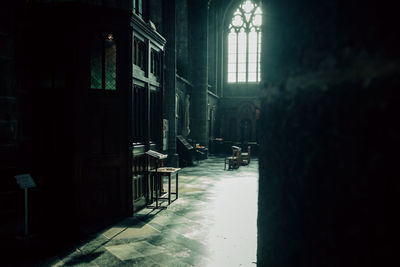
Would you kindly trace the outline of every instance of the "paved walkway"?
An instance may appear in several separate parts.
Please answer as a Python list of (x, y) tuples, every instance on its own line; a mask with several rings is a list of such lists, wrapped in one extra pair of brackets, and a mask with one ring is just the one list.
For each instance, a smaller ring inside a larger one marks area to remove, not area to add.
[(53, 266), (172, 266), (256, 266), (257, 234), (256, 222), (257, 216), (258, 170), (258, 162), (254, 158), (249, 166), (242, 166), (238, 170), (228, 171), (223, 170), (223, 158), (212, 157), (200, 162), (197, 166), (184, 168), (179, 175), (180, 180), (179, 185), (180, 192), (179, 199), (171, 204), (166, 210), (159, 210), (143, 209), (132, 218), (128, 218), (100, 233), (93, 235), (92, 239), (62, 254), (47, 261), (44, 265)]

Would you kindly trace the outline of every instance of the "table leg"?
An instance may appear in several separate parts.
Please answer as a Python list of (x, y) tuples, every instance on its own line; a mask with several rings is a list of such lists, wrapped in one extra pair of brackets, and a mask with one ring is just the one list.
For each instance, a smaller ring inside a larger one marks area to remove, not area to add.
[(176, 199), (178, 199), (178, 173), (176, 173)]
[(156, 208), (158, 208), (158, 168), (159, 162), (158, 158), (155, 162), (155, 179), (156, 191), (155, 189), (156, 197)]
[[(154, 175), (151, 173), (149, 174), (150, 178), (149, 176), (150, 184), (150, 203), (153, 203), (154, 200), (153, 199), (154, 183)], [(146, 189), (147, 190), (149, 190), (147, 186)]]
[(156, 201), (156, 208), (158, 208), (158, 197), (159, 185), (158, 176), (156, 172), (155, 177), (155, 181), (156, 189), (155, 187)]
[(171, 201), (171, 174), (169, 174), (168, 177), (168, 205), (170, 205)]

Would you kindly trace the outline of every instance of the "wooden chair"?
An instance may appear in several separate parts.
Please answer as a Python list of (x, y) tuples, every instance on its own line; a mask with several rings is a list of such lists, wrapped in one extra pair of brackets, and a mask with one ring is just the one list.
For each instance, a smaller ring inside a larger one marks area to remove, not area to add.
[(232, 156), (228, 157), (225, 158), (224, 165), (224, 170), (226, 169), (226, 165), (228, 165), (228, 170), (231, 169), (236, 169), (240, 167), (241, 159), (241, 148), (234, 146), (232, 146)]
[(251, 156), (251, 146), (248, 146), (248, 150), (247, 153), (242, 153), (241, 156), (241, 165), (246, 165), (250, 164)]

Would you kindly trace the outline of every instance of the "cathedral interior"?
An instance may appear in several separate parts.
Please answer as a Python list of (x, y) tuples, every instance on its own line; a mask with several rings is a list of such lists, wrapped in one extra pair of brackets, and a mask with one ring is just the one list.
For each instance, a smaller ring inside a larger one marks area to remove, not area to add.
[[(1, 0), (0, 5), (0, 217), (1, 265), (22, 266), (257, 266), (309, 267), (332, 266), (399, 266), (400, 232), (400, 174), (399, 170), (400, 132), (400, 43), (398, 10), (387, 1), (315, 0)], [(167, 186), (168, 194), (172, 203), (158, 205), (158, 198)], [(173, 173), (159, 180), (159, 167), (165, 167)]]

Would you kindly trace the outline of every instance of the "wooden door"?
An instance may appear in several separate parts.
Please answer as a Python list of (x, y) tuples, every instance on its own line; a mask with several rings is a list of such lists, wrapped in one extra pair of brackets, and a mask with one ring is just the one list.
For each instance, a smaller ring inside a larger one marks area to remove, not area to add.
[(90, 88), (85, 91), (78, 116), (80, 121), (78, 135), (80, 139), (81, 167), (79, 183), (80, 193), (79, 200), (80, 212), (83, 222), (91, 223), (100, 220), (106, 221), (113, 218), (128, 215), (131, 207), (129, 206), (130, 198), (129, 194), (131, 185), (128, 168), (129, 143), (128, 138), (128, 108), (129, 102), (126, 89), (128, 82), (121, 79), (121, 71), (123, 52), (121, 42), (111, 33), (100, 33), (93, 37), (89, 52), (90, 56)]

